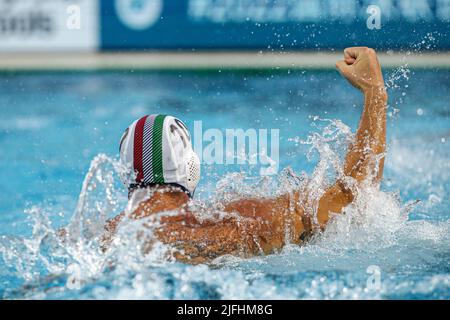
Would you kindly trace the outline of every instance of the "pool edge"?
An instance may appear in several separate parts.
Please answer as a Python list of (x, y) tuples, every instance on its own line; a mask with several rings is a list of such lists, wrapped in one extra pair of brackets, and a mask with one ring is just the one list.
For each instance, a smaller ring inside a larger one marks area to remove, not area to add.
[[(0, 72), (5, 73), (15, 72), (68, 71), (203, 71), (238, 70), (245, 71), (274, 70), (321, 70), (334, 69), (335, 62), (342, 59), (342, 53), (332, 52), (282, 52), (278, 53), (268, 52), (165, 52), (156, 52), (80, 53), (67, 53), (63, 52), (50, 54), (46, 53), (0, 53)], [(394, 68), (407, 65), (408, 67), (428, 69), (433, 68), (450, 68), (450, 52), (413, 54), (406, 52), (380, 52), (379, 57), (380, 61), (384, 68)]]

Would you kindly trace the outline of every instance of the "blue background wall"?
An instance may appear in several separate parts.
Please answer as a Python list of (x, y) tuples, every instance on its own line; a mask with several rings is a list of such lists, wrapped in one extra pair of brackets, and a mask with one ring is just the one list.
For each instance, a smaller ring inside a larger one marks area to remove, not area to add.
[[(251, 11), (259, 1), (237, 0), (123, 0), (138, 11), (153, 1), (161, 1), (162, 7), (160, 17), (155, 23), (144, 29), (137, 30), (126, 25), (118, 14), (117, 3), (122, 0), (102, 0), (100, 9), (101, 15), (101, 48), (106, 50), (149, 49), (272, 49), (276, 50), (309, 49), (339, 49), (349, 46), (362, 44), (380, 49), (409, 49), (416, 47), (422, 49), (450, 49), (450, 0), (386, 0), (374, 1), (341, 0), (337, 1), (325, 0), (292, 0), (264, 1), (262, 9), (266, 16), (261, 19), (255, 18), (255, 11)], [(381, 29), (369, 30), (365, 24), (369, 15), (366, 11), (369, 4), (378, 4), (381, 9)], [(313, 21), (297, 17), (291, 13), (299, 9), (301, 14), (304, 9), (321, 8), (320, 15)], [(195, 16), (189, 8), (189, 2), (197, 4), (205, 6), (202, 14)], [(238, 3), (244, 3), (249, 15), (248, 21), (243, 20), (242, 12), (238, 10)], [(429, 33), (436, 39), (428, 48), (421, 44), (422, 40), (430, 38)], [(282, 8), (288, 9), (276, 18), (272, 15), (275, 10)]]

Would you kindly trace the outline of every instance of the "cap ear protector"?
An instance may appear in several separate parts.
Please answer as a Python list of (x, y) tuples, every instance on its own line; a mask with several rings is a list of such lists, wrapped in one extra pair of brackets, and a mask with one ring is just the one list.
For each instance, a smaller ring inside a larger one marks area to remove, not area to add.
[(142, 117), (131, 124), (126, 130), (122, 137), (120, 144), (120, 157), (121, 161), (127, 168), (131, 169), (128, 175), (123, 175), (124, 183), (131, 187), (152, 185), (159, 184), (171, 184), (179, 186), (186, 191), (192, 196), (199, 181), (200, 177), (200, 162), (197, 154), (193, 151), (190, 134), (186, 126), (178, 119), (171, 116), (155, 114)]

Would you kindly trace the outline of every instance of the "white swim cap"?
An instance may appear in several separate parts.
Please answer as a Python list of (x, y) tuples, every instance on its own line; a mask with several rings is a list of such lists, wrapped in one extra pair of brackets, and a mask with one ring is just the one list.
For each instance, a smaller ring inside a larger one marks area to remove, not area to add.
[(155, 114), (142, 117), (131, 124), (127, 129), (123, 135), (120, 144), (120, 159), (135, 175), (127, 176), (125, 182), (129, 188), (159, 184), (171, 184), (179, 186), (186, 191), (192, 196), (199, 181), (200, 177), (200, 162), (198, 156), (193, 150), (190, 135), (187, 128), (183, 122), (178, 119), (171, 116)]

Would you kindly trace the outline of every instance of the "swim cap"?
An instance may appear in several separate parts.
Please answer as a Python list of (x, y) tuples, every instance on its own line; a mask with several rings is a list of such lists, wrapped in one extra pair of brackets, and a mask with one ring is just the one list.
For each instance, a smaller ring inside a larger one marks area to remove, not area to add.
[(120, 146), (120, 159), (134, 174), (127, 177), (125, 182), (130, 188), (138, 186), (145, 186), (157, 184), (173, 184), (179, 186), (186, 191), (192, 196), (199, 181), (200, 177), (200, 162), (197, 154), (193, 151), (190, 134), (184, 123), (175, 117), (157, 114), (142, 117), (131, 124), (126, 130), (121, 139)]

